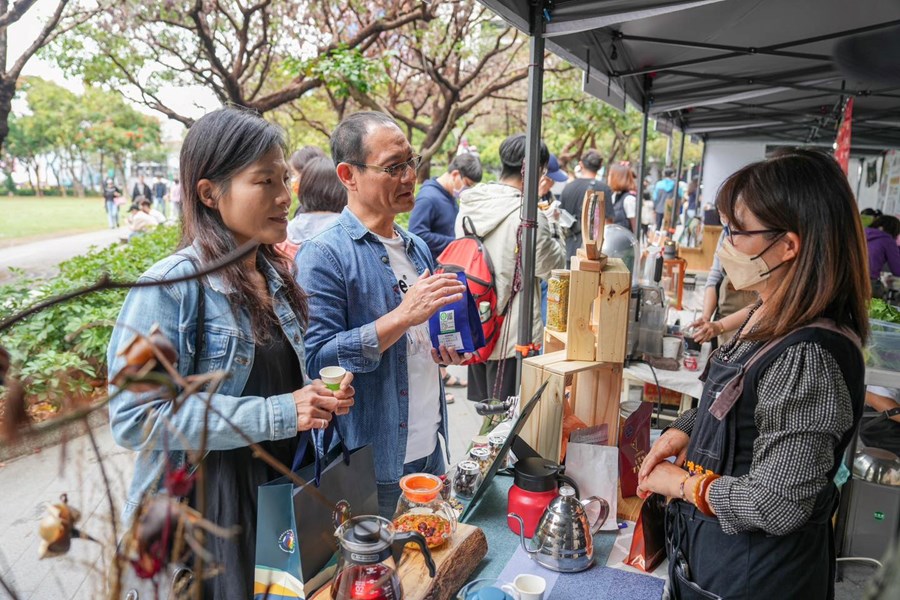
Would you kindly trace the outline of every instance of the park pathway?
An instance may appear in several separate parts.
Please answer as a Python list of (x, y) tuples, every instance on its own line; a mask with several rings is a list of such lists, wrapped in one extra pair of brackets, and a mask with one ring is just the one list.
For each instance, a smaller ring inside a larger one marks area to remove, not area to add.
[(104, 247), (117, 242), (127, 236), (127, 229), (120, 228), (113, 230), (107, 229), (98, 231), (47, 239), (0, 249), (0, 284), (10, 282), (15, 278), (8, 268), (23, 268), (29, 275), (48, 276), (55, 274), (57, 265), (64, 260), (86, 253), (91, 246)]

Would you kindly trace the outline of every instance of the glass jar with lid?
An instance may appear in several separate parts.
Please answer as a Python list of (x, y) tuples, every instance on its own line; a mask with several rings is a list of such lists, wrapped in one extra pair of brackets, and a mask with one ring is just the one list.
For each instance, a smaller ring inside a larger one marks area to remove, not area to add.
[(567, 320), (569, 289), (570, 270), (556, 269), (551, 271), (551, 276), (548, 282), (547, 307), (547, 329), (559, 332), (567, 332)]
[(435, 548), (441, 546), (451, 538), (457, 526), (456, 512), (441, 494), (444, 483), (436, 476), (425, 473), (414, 473), (402, 477), (399, 484), (402, 491), (392, 523), (397, 531), (419, 533), (425, 538), (428, 548)]

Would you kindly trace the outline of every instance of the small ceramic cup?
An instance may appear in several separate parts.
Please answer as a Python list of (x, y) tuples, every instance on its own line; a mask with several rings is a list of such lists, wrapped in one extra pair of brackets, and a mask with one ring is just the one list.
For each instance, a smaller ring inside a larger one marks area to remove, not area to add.
[(322, 368), (319, 372), (319, 376), (327, 388), (333, 391), (336, 391), (340, 389), (340, 384), (346, 374), (346, 370), (339, 366), (330, 366)]
[(516, 577), (513, 584), (503, 584), (502, 589), (518, 600), (543, 600), (546, 587), (546, 581), (540, 576), (529, 574), (523, 574)]

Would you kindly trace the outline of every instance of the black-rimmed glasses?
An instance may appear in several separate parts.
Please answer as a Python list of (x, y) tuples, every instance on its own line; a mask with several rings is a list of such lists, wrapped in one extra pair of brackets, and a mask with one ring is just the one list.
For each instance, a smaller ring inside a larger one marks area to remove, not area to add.
[(784, 230), (778, 229), (750, 230), (744, 231), (732, 229), (727, 223), (722, 223), (723, 229), (730, 242), (734, 245), (734, 236), (747, 236), (769, 234), (784, 233)]
[(404, 176), (409, 169), (416, 171), (422, 162), (422, 158), (420, 155), (416, 155), (407, 161), (386, 167), (378, 165), (372, 165), (363, 163), (349, 162), (347, 164), (363, 168), (369, 168), (378, 170), (388, 174), (391, 177)]

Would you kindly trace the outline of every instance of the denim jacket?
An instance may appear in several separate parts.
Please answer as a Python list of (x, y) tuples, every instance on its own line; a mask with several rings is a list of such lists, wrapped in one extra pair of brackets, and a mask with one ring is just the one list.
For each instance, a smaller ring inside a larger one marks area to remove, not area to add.
[[(346, 207), (336, 223), (303, 244), (295, 258), (298, 282), (310, 296), (310, 323), (305, 339), (308, 372), (316, 375), (322, 367), (338, 365), (354, 373), (355, 404), (348, 414), (337, 418), (337, 425), (345, 443), (350, 449), (373, 444), (377, 482), (396, 483), (402, 475), (406, 451), (410, 405), (405, 337), (381, 353), (374, 321), (400, 306), (401, 294), (384, 245)], [(430, 250), (421, 239), (397, 226), (410, 259), (420, 274), (427, 268), (434, 269)], [(447, 415), (442, 385), (440, 434), (447, 440)]]
[[(246, 446), (247, 442), (224, 420), (210, 410), (207, 415), (205, 394), (191, 396), (179, 407), (156, 391), (146, 392), (121, 391), (110, 382), (110, 421), (114, 440), (122, 446), (139, 452), (122, 519), (128, 523), (145, 492), (154, 493), (159, 489), (166, 464), (165, 451), (172, 469), (185, 465), (188, 450), (199, 450), (205, 416), (208, 425), (206, 450), (226, 450)], [(205, 296), (205, 342), (199, 363), (200, 372), (224, 370), (230, 374), (211, 398), (211, 404), (254, 442), (289, 438), (297, 435), (297, 415), (292, 393), (267, 398), (241, 395), (253, 365), (255, 346), (248, 313), (241, 309), (237, 323), (227, 298), (225, 282), (214, 272), (205, 278), (203, 289)], [(138, 331), (146, 334), (157, 323), (163, 334), (174, 344), (178, 353), (177, 370), (184, 375), (191, 374), (196, 346), (196, 330), (200, 284), (196, 279), (176, 284), (132, 289), (125, 300), (112, 335), (108, 351), (110, 378), (124, 366), (125, 358), (119, 354)], [(297, 354), (301, 369), (305, 369), (305, 355), (300, 324), (282, 289), (284, 283), (272, 266), (264, 261), (262, 268), (283, 331)], [(158, 262), (142, 275), (140, 281), (156, 281), (188, 275), (197, 271), (188, 256), (197, 257), (195, 248), (189, 247)]]

